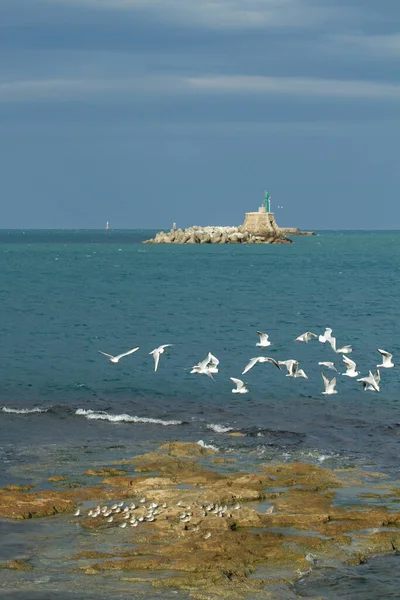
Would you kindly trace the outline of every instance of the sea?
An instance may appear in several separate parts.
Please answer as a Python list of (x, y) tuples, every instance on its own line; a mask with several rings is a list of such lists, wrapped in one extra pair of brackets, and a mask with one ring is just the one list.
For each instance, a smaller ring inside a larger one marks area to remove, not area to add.
[[(141, 243), (157, 232), (145, 230), (1, 230), (0, 237), (0, 485), (30, 483), (46, 489), (49, 475), (74, 473), (153, 450), (167, 440), (199, 442), (239, 456), (245, 469), (265, 460), (300, 460), (335, 468), (353, 467), (382, 472), (398, 482), (400, 470), (400, 368), (382, 369), (381, 393), (364, 392), (360, 383), (343, 375), (345, 365), (326, 343), (296, 343), (295, 338), (307, 330), (319, 334), (330, 326), (339, 346), (351, 344), (359, 372), (366, 376), (381, 360), (377, 347), (390, 351), (400, 364), (400, 231), (320, 231), (314, 236), (298, 236), (291, 245), (154, 245)], [(64, 557), (71, 554), (77, 539), (76, 525), (65, 518), (58, 529), (49, 518), (26, 523), (0, 520), (0, 563), (22, 556), (35, 556), (35, 574), (0, 570), (0, 596), (14, 599), (81, 598), (84, 584), (85, 598), (132, 599), (132, 589), (110, 579), (100, 581), (68, 571)], [(363, 599), (400, 598), (400, 555), (373, 559), (365, 566), (318, 570), (278, 598)], [(292, 379), (268, 363), (258, 364), (243, 377), (250, 391), (247, 395), (233, 394), (230, 377), (239, 378), (250, 357), (266, 355), (278, 360), (297, 359), (309, 379)], [(219, 372), (212, 378), (190, 373), (191, 366), (204, 359), (209, 351), (220, 359)], [(337, 395), (325, 396), (318, 362), (334, 360), (339, 373), (325, 370), (327, 377), (337, 376)], [(187, 594), (153, 590), (150, 586), (141, 592), (146, 598), (188, 598)], [(100, 351), (116, 355), (138, 345), (140, 350), (113, 365)], [(151, 350), (162, 344), (171, 344), (155, 372)], [(268, 332), (272, 345), (267, 349), (257, 348), (257, 331)], [(242, 437), (227, 436), (229, 432), (245, 433)]]

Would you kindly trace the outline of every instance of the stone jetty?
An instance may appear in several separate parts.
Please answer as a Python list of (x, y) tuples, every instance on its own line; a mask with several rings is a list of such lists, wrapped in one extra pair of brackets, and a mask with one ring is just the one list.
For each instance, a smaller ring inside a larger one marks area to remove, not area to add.
[(243, 224), (239, 226), (208, 226), (204, 227), (198, 226), (193, 226), (186, 229), (172, 229), (167, 232), (161, 231), (153, 238), (145, 241), (144, 243), (163, 244), (171, 243), (178, 244), (225, 244), (229, 243), (262, 244), (289, 244), (293, 241), (287, 236), (292, 235), (313, 235), (313, 232), (303, 232), (296, 228), (280, 228), (275, 221), (274, 213), (266, 212), (264, 207), (260, 207), (259, 212), (254, 212), (246, 213)]
[(164, 244), (172, 243), (177, 244), (230, 244), (235, 243), (258, 244), (262, 243), (285, 244), (293, 242), (289, 238), (282, 234), (274, 231), (259, 234), (254, 234), (243, 229), (243, 227), (237, 227), (229, 226), (225, 227), (211, 226), (202, 227), (198, 226), (193, 226), (186, 229), (171, 230), (167, 232), (161, 231), (152, 239), (147, 240), (143, 243)]

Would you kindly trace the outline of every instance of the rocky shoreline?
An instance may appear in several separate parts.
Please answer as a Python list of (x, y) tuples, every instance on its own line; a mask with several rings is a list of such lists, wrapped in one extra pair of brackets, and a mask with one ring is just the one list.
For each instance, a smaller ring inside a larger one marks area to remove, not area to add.
[(225, 227), (209, 226), (205, 227), (193, 226), (186, 229), (171, 230), (168, 232), (160, 231), (155, 237), (144, 242), (148, 244), (215, 244), (242, 244), (289, 244), (293, 241), (279, 231), (268, 231), (261, 235), (257, 235), (244, 230), (243, 226), (237, 227)]
[[(92, 577), (119, 574), (120, 579), (132, 585), (133, 595), (136, 587), (144, 582), (158, 588), (184, 590), (194, 598), (240, 600), (249, 594), (262, 598), (272, 597), (268, 591), (277, 585), (289, 585), (312, 571), (315, 565), (335, 567), (360, 564), (377, 554), (393, 553), (400, 550), (399, 484), (385, 483), (385, 475), (351, 469), (329, 469), (306, 463), (260, 463), (250, 472), (235, 471), (235, 455), (194, 443), (168, 442), (155, 451), (77, 473), (80, 484), (59, 472), (49, 478), (44, 490), (24, 485), (10, 485), (0, 490), (0, 517), (11, 519), (27, 519), (52, 516), (53, 526), (68, 513), (74, 528), (81, 528), (80, 551), (64, 559), (66, 568)], [(0, 568), (35, 571), (34, 557), (20, 555), (0, 564)], [(359, 489), (357, 501), (350, 501), (349, 489)], [(111, 533), (112, 546), (105, 546)], [(94, 532), (96, 536), (87, 536), (84, 532)], [(75, 514), (79, 506), (82, 513)]]

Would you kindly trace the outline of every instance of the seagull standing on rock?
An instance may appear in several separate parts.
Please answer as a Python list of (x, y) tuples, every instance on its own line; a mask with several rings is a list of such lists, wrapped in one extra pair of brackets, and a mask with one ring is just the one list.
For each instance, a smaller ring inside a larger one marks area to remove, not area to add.
[(171, 346), (171, 344), (167, 344), (159, 346), (148, 354), (153, 355), (155, 366), (154, 371), (156, 372), (158, 368), (159, 360), (161, 354), (165, 353), (165, 348)]
[(108, 354), (104, 352), (100, 351), (99, 352), (105, 356), (110, 360), (110, 362), (115, 364), (119, 362), (122, 358), (131, 354), (135, 352), (139, 349), (139, 347), (135, 347), (128, 351), (119, 355), (115, 356)]
[(395, 367), (395, 365), (392, 361), (392, 359), (393, 355), (381, 349), (378, 349), (378, 352), (382, 355), (383, 359), (383, 360), (382, 364), (376, 366), (379, 368), (391, 368)]

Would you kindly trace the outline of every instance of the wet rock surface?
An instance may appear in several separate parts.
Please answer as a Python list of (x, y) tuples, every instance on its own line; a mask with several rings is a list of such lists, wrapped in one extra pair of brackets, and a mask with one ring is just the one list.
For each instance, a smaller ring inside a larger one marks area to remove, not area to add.
[[(53, 520), (65, 518), (82, 532), (81, 547), (69, 557), (65, 568), (90, 576), (117, 576), (131, 584), (133, 596), (136, 584), (150, 581), (154, 587), (188, 591), (193, 598), (211, 599), (270, 598), (269, 587), (282, 582), (289, 584), (318, 565), (331, 566), (360, 564), (377, 554), (393, 553), (400, 550), (400, 513), (396, 508), (399, 487), (392, 483), (375, 485), (384, 505), (361, 504), (341, 506), (337, 501), (337, 493), (352, 487), (359, 488), (362, 496), (364, 481), (376, 481), (376, 474), (329, 469), (301, 462), (260, 464), (254, 472), (236, 472), (232, 458), (195, 444), (171, 442), (161, 446), (157, 451), (126, 459), (117, 465), (97, 465), (86, 473), (89, 480), (96, 475), (96, 486), (57, 490), (33, 490), (22, 485), (0, 490), (0, 516), (12, 519), (53, 516)], [(31, 563), (11, 558), (0, 565), (9, 569), (32, 569)], [(86, 548), (87, 533), (96, 533), (91, 539), (91, 549)], [(113, 545), (104, 547), (111, 534)], [(255, 576), (261, 566), (263, 575)], [(58, 513), (70, 513), (67, 518)]]

